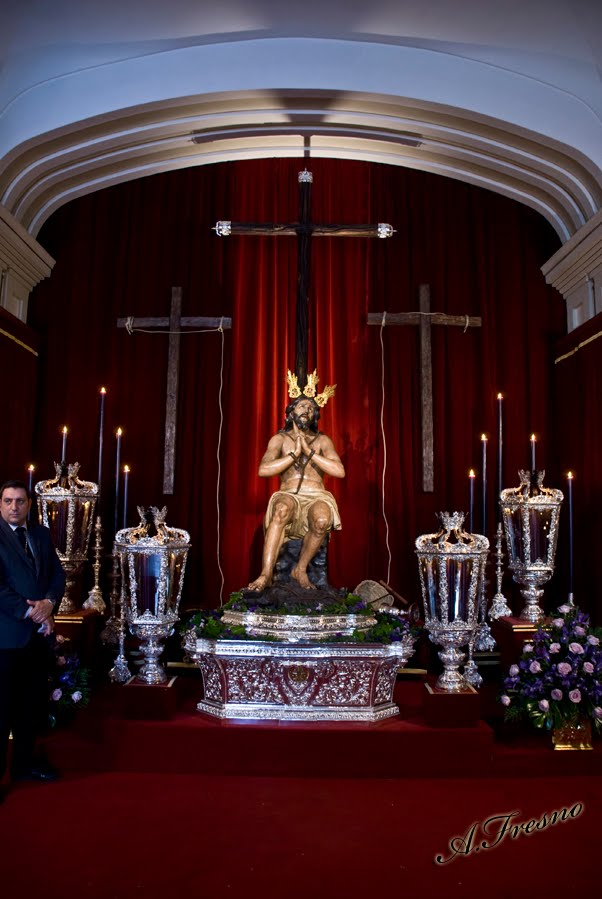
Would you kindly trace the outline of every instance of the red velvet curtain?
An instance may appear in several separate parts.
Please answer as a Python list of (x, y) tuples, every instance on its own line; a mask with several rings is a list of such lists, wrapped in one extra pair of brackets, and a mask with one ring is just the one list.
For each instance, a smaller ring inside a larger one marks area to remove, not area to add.
[[(193, 546), (185, 590), (187, 606), (216, 606), (221, 582), (217, 561), (219, 399), (222, 337), (217, 333), (182, 335), (175, 496), (161, 495), (167, 354), (166, 335), (128, 334), (115, 326), (119, 315), (167, 315), (172, 285), (183, 287), (183, 315), (232, 315), (233, 329), (225, 333), (222, 402), (225, 418), (220, 450), (220, 558), (225, 577), (225, 597), (259, 571), (264, 508), (276, 483), (259, 480), (256, 468), (269, 438), (281, 426), (286, 402), (286, 369), (294, 366), (294, 313), (296, 294), (296, 242), (295, 238), (217, 237), (211, 229), (216, 220), (295, 221), (298, 203), (297, 174), (306, 160), (262, 160), (203, 167), (147, 178), (84, 197), (59, 210), (46, 225), (39, 240), (58, 261), (51, 278), (36, 289), (31, 304), (31, 325), (45, 337), (36, 443), (37, 458), (48, 467), (60, 450), (60, 425), (70, 425), (68, 458), (81, 460), (83, 477), (97, 478), (98, 388), (107, 386), (103, 507), (108, 530), (113, 517), (115, 428), (123, 426), (122, 462), (131, 465), (129, 524), (135, 523), (135, 504), (168, 505), (168, 522), (191, 531)], [(534, 211), (493, 193), (428, 174), (361, 162), (313, 159), (313, 220), (325, 222), (390, 222), (398, 231), (392, 239), (313, 238), (309, 365), (319, 367), (320, 384), (337, 383), (337, 393), (322, 412), (321, 428), (332, 437), (346, 467), (347, 479), (329, 483), (339, 502), (344, 529), (330, 541), (330, 581), (353, 589), (361, 579), (387, 577), (382, 480), (384, 449), (381, 434), (381, 329), (367, 324), (367, 312), (417, 310), (419, 284), (430, 283), (433, 311), (483, 316), (480, 330), (433, 326), (435, 493), (422, 492), (418, 328), (390, 326), (384, 330), (384, 420), (387, 454), (384, 500), (392, 558), (390, 584), (410, 599), (417, 598), (417, 568), (412, 548), (417, 534), (436, 529), (436, 511), (468, 508), (468, 468), (480, 469), (481, 432), (489, 434), (488, 534), (494, 527), (496, 393), (505, 394), (504, 483), (516, 484), (516, 470), (529, 462), (529, 433), (537, 432), (540, 464), (550, 465), (553, 345), (565, 330), (564, 302), (544, 281), (539, 268), (559, 244), (549, 226)], [(475, 488), (475, 531), (480, 523), (480, 481)]]

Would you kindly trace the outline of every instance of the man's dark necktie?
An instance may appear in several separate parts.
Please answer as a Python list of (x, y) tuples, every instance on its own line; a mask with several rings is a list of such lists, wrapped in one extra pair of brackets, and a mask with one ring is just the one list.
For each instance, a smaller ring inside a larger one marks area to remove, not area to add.
[(22, 547), (31, 561), (35, 561), (34, 560), (33, 554), (27, 540), (27, 534), (25, 526), (17, 527), (15, 532), (17, 536)]

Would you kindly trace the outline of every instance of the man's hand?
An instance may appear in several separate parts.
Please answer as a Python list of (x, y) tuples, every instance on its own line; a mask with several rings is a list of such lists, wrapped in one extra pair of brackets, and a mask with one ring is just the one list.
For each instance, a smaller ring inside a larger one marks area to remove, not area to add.
[(37, 624), (41, 624), (51, 617), (54, 607), (52, 602), (46, 598), (39, 601), (27, 600), (28, 605), (32, 607), (31, 613), (29, 616), (32, 621)]
[(51, 616), (41, 624), (39, 631), (42, 635), (46, 637), (50, 635), (54, 630), (54, 618)]

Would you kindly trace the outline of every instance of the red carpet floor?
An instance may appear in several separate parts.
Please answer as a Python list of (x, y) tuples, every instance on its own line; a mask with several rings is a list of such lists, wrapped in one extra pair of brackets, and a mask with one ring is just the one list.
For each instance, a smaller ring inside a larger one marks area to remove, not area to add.
[[(331, 899), (394, 895), (529, 899), (575, 896), (595, 891), (600, 878), (598, 856), (602, 826), (602, 750), (599, 740), (593, 752), (553, 752), (546, 735), (506, 732), (503, 742), (484, 721), (474, 728), (428, 728), (420, 718), (420, 684), (405, 683), (397, 690), (403, 716), (375, 725), (236, 724), (203, 718), (193, 709), (197, 696), (184, 692), (182, 705), (173, 721), (134, 721), (115, 715), (115, 692), (103, 695), (73, 727), (56, 733), (46, 744), (52, 759), (64, 772), (61, 782), (50, 785), (21, 784), (13, 788), (0, 808), (0, 899), (42, 895), (47, 899), (118, 899), (171, 897), (295, 899), (309, 895)], [(474, 839), (471, 850), (440, 866), (435, 857), (449, 858), (451, 840), (466, 837), (472, 824), (516, 812), (511, 822), (525, 822), (578, 804), (584, 809), (575, 817), (527, 834), (505, 836), (498, 846), (485, 849)]]

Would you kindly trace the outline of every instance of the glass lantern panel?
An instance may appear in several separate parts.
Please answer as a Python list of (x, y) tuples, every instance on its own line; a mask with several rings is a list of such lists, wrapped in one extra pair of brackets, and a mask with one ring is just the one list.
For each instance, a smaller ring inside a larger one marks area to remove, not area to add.
[(466, 622), (468, 618), (468, 610), (469, 590), (475, 561), (471, 558), (451, 558), (446, 560), (448, 592), (448, 615), (449, 621), (460, 620)]
[(58, 552), (64, 555), (67, 553), (67, 547), (69, 504), (69, 499), (65, 499), (57, 501), (47, 501), (48, 519), (48, 524), (51, 534), (53, 542)]
[(142, 615), (148, 611), (154, 616), (158, 615), (160, 611), (159, 605), (160, 601), (161, 569), (162, 553), (137, 553), (134, 559), (134, 566), (137, 588), (137, 614)]
[(523, 534), (522, 511), (520, 507), (512, 510), (504, 509), (504, 513), (509, 541), (508, 549), (511, 562), (524, 562)]
[(547, 562), (549, 554), (549, 543), (551, 531), (552, 513), (552, 509), (535, 509), (529, 509), (529, 522), (531, 546), (531, 563), (540, 562)]
[(75, 499), (73, 544), (72, 551), (80, 553), (85, 553), (87, 545), (87, 539), (93, 507), (91, 500)]
[(181, 588), (182, 570), (185, 556), (180, 551), (169, 551), (167, 559), (167, 566), (166, 603), (166, 607), (165, 611), (176, 610), (179, 593)]

